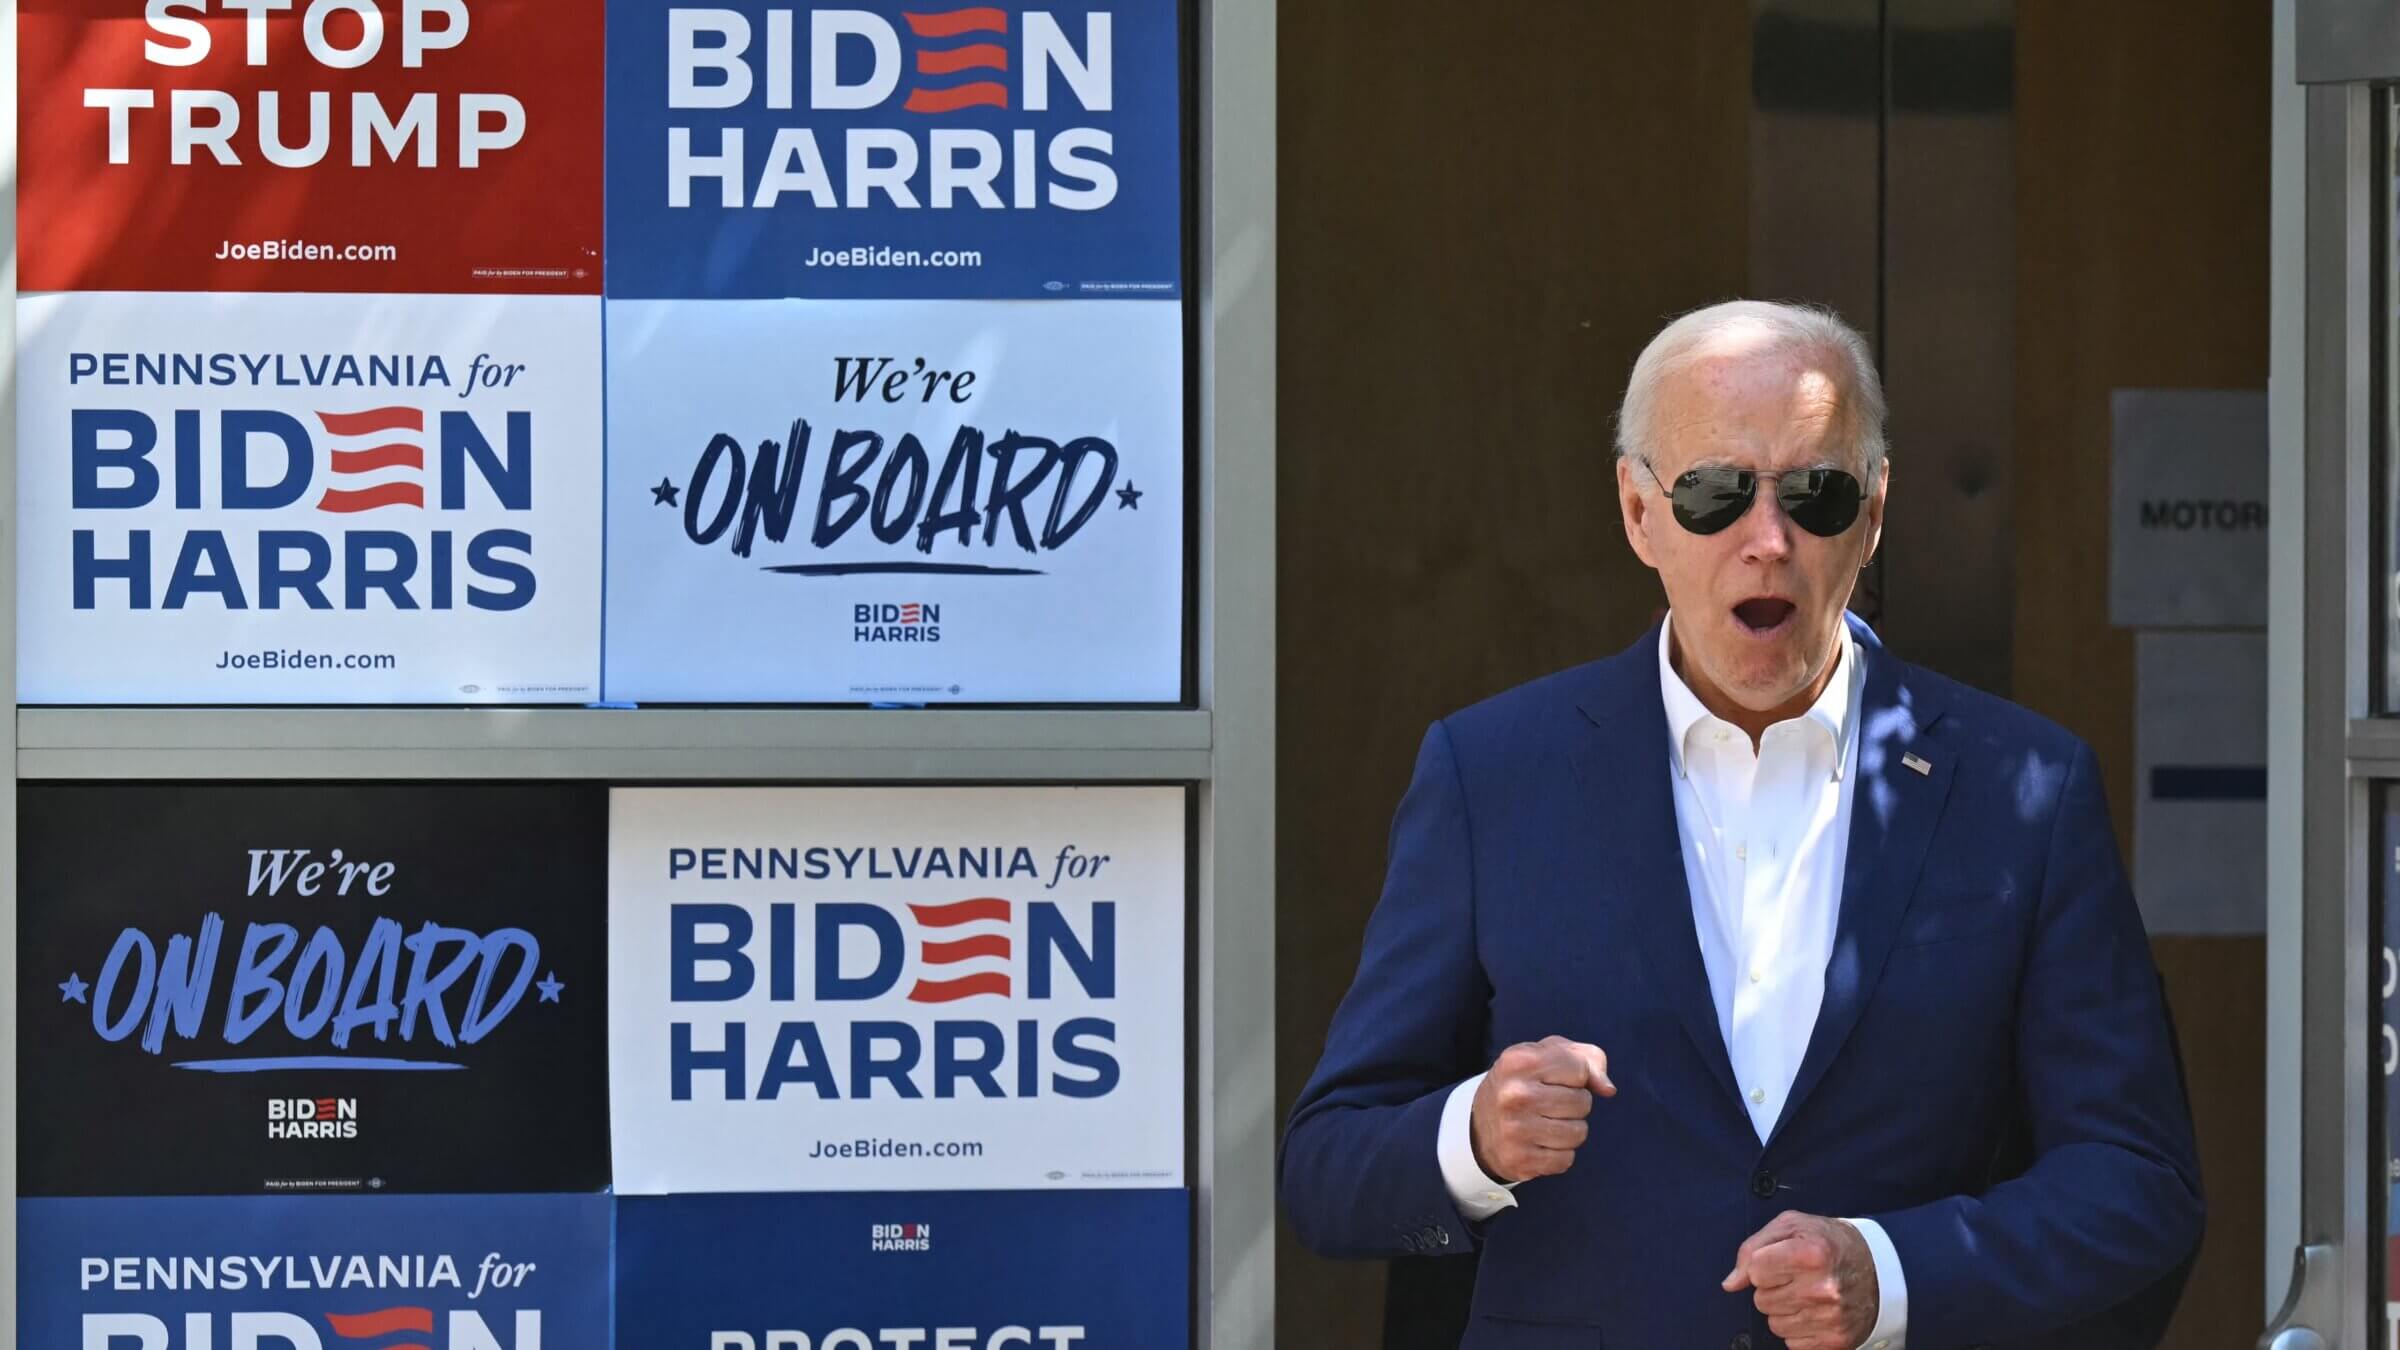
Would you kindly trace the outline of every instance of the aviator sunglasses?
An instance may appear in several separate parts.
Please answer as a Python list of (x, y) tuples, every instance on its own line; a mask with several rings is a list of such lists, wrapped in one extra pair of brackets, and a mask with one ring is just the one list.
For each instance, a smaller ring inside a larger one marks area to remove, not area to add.
[[(1844, 470), (1820, 467), (1763, 474), (1739, 468), (1717, 466), (1689, 469), (1665, 489), (1674, 517), (1687, 532), (1708, 536), (1730, 527), (1746, 513), (1756, 496), (1760, 478), (1776, 480), (1775, 496), (1785, 514), (1798, 526), (1812, 535), (1829, 538), (1845, 532), (1856, 520), (1865, 492), (1859, 479)], [(1645, 456), (1634, 457), (1657, 484), (1661, 481)]]

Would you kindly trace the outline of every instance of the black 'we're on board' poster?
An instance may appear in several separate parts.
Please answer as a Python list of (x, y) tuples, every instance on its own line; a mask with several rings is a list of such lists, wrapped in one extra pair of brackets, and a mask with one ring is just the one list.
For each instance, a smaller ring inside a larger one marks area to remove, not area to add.
[(37, 1195), (590, 1191), (608, 1184), (604, 789), (589, 786), (25, 783), (20, 790), (20, 1187)]

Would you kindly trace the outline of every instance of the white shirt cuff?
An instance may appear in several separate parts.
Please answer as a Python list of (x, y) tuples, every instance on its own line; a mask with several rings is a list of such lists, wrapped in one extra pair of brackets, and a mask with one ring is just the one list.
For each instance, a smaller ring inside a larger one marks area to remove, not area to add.
[(1871, 1253), (1879, 1288), (1880, 1306), (1877, 1320), (1861, 1350), (1903, 1350), (1907, 1325), (1907, 1289), (1898, 1253), (1880, 1224), (1870, 1219), (1845, 1219), (1863, 1238)]
[(1474, 1157), (1471, 1129), (1473, 1100), (1485, 1075), (1479, 1073), (1455, 1086), (1446, 1100), (1438, 1128), (1437, 1149), (1441, 1170), (1450, 1195), (1462, 1216), (1470, 1222), (1482, 1221), (1518, 1203), (1511, 1192), (1514, 1184), (1498, 1182), (1485, 1173)]

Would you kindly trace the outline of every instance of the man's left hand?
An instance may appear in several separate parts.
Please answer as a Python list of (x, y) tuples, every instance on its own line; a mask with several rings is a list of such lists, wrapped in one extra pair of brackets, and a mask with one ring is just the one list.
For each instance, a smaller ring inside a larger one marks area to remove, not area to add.
[(1729, 1293), (1753, 1288), (1755, 1306), (1769, 1318), (1769, 1328), (1793, 1350), (1856, 1350), (1875, 1326), (1881, 1306), (1873, 1255), (1859, 1231), (1840, 1220), (1786, 1211), (1742, 1244), (1733, 1270), (1722, 1283)]

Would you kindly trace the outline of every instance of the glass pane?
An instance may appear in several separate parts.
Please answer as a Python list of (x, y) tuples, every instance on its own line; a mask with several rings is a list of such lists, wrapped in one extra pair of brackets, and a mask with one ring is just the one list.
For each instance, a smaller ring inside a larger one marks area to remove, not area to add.
[(2400, 1305), (2389, 1303), (2390, 1290), (2400, 1285), (2390, 1277), (2400, 1266), (2400, 1231), (2393, 1230), (2393, 1216), (2400, 1214), (2400, 1166), (2400, 1149), (2395, 1149), (2391, 1129), (2400, 1114), (2392, 1095), (2400, 1090), (2400, 906), (2386, 903), (2400, 883), (2400, 784), (2378, 785), (2374, 837), (2363, 842), (2379, 861), (2369, 891), (2368, 931), (2381, 933), (2380, 949), (2372, 977), (2376, 991), (2372, 1010), (2379, 1024), (2369, 1071), (2376, 1081), (2369, 1094), (2367, 1139), (2375, 1154), (2369, 1161), (2370, 1192), (2368, 1214), (2369, 1230), (2387, 1233), (2378, 1258), (2372, 1254), (2367, 1262), (2370, 1308), (2381, 1310), (2381, 1317), (2370, 1316), (2369, 1327), (2377, 1327), (2371, 1344), (2392, 1347), (2395, 1330), (2400, 1330)]
[(2373, 235), (2378, 255), (2372, 267), (2378, 283), (2373, 360), (2378, 368), (2372, 467), (2380, 486), (2371, 505), (2370, 545), (2380, 555), (2379, 588), (2373, 604), (2372, 621), (2378, 636), (2365, 657), (2380, 664), (2370, 671), (2367, 685), (2380, 715), (2400, 712), (2400, 546), (2393, 533), (2400, 520), (2400, 466), (2390, 448), (2400, 442), (2400, 380), (2394, 379), (2400, 360), (2400, 284), (2400, 241), (2393, 233), (2400, 224), (2400, 159), (2394, 148), (2400, 144), (2400, 97), (2387, 90), (2378, 99), (2380, 132), (2373, 162), (2382, 166)]

